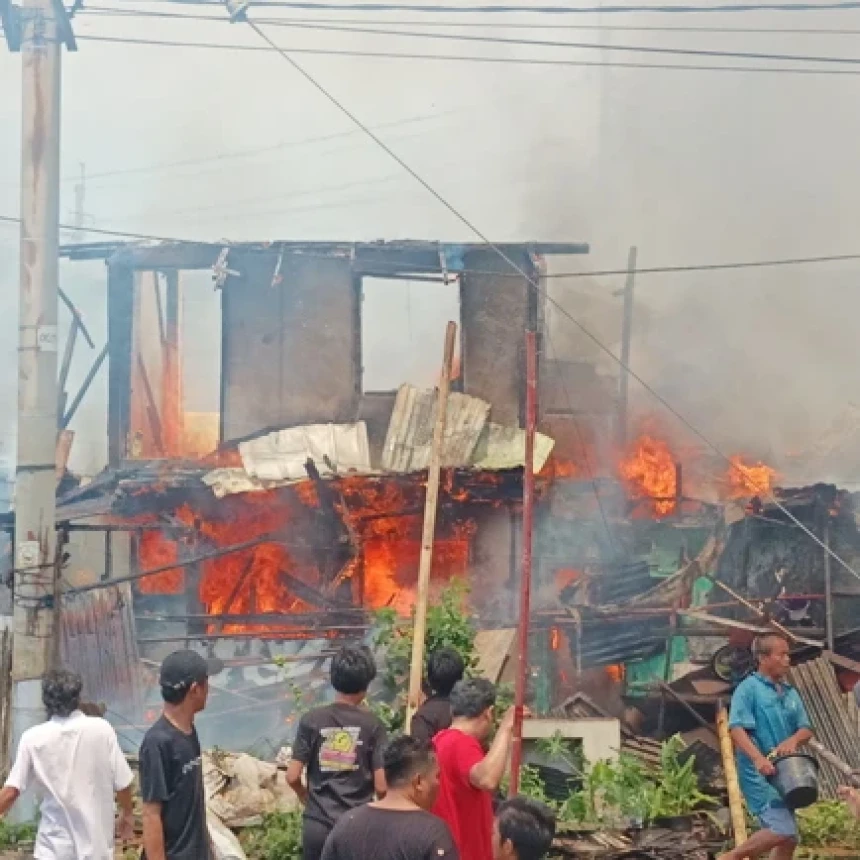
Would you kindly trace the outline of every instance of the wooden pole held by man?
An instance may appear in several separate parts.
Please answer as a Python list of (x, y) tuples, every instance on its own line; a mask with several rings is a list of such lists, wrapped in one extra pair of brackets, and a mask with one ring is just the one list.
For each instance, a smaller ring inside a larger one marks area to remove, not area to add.
[(406, 732), (410, 729), (413, 714), (420, 704), (422, 685), (426, 628), (426, 618), (433, 553), (442, 457), (448, 398), (455, 346), (457, 327), (454, 322), (449, 322), (447, 326), (443, 358), (443, 366), (438, 390), (437, 407), (429, 462), (418, 583), (418, 589), (415, 611), (406, 721)]

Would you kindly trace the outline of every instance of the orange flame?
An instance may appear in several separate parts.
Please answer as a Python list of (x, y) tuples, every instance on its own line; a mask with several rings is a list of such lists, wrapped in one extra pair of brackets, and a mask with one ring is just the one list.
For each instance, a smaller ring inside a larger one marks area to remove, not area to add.
[(550, 642), (551, 648), (554, 652), (559, 649), (560, 639), (560, 630), (556, 627), (552, 627), (550, 633)]
[[(178, 561), (178, 546), (176, 542), (167, 539), (158, 531), (145, 531), (140, 534), (138, 545), (138, 562), (141, 570), (152, 570)], [(138, 580), (141, 593), (181, 594), (185, 589), (184, 572), (182, 568), (174, 568)]]
[(727, 472), (725, 480), (730, 498), (745, 498), (758, 495), (767, 495), (771, 493), (774, 481), (777, 476), (776, 470), (766, 465), (760, 461), (756, 463), (745, 463), (740, 454), (730, 457), (731, 464)]
[(659, 517), (671, 514), (676, 507), (677, 481), (676, 463), (665, 441), (645, 435), (636, 440), (631, 453), (619, 465), (620, 474), (627, 482), (632, 498), (648, 500), (651, 512)]
[[(336, 510), (346, 525), (354, 552), (331, 584), (322, 579), (318, 550), (306, 535), (313, 534), (312, 524), (319, 519), (322, 499), (311, 481), (283, 489), (228, 497), (205, 513), (186, 504), (174, 512), (175, 518), (190, 527), (198, 537), (189, 553), (195, 555), (273, 535), (273, 539), (241, 551), (200, 562), (199, 597), (205, 611), (212, 615), (255, 615), (318, 612), (321, 608), (301, 585), (333, 598), (336, 588), (351, 589), (354, 604), (374, 608), (389, 606), (406, 615), (412, 610), (419, 566), (425, 490), (421, 476), (406, 480), (351, 476), (330, 482), (329, 486)], [(465, 512), (456, 521), (449, 514), (439, 522), (431, 572), (431, 593), (452, 578), (467, 576), (476, 524)], [(142, 570), (168, 565), (180, 559), (178, 544), (156, 531), (143, 533), (140, 553)], [(148, 593), (181, 594), (187, 584), (181, 568), (140, 580), (140, 588)], [(303, 631), (279, 618), (271, 623), (224, 623), (220, 631), (304, 635)], [(469, 501), (470, 491), (458, 485), (446, 494), (449, 501)]]
[(620, 682), (624, 679), (625, 673), (625, 668), (623, 664), (616, 664), (614, 665), (610, 665), (606, 667), (606, 675), (612, 680), (616, 682)]

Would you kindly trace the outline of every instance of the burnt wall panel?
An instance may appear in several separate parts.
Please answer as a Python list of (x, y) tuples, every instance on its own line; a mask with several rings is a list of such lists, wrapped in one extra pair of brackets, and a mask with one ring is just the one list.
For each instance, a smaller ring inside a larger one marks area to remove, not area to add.
[[(521, 423), (524, 394), (524, 334), (528, 323), (535, 320), (537, 304), (526, 279), (496, 253), (480, 251), (467, 254), (465, 260), (467, 270), (462, 279), (461, 294), (462, 352), (463, 383), (465, 393), (487, 400), (492, 404), (491, 420), (500, 424), (517, 425)], [(512, 259), (515, 264), (530, 273), (532, 265), (525, 254)]]
[(273, 284), (278, 254), (246, 254), (229, 261), (230, 267), (239, 271), (241, 276), (229, 279), (223, 307), (224, 334), (222, 427), (224, 440), (243, 438), (265, 430), (314, 423), (354, 421), (359, 381), (358, 362), (357, 295), (348, 258), (287, 255), (280, 265), (280, 280)]

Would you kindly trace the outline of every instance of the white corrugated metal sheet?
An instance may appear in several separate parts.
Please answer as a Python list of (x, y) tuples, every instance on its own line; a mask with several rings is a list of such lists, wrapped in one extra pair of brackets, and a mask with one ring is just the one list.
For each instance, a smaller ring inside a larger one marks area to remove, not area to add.
[[(402, 473), (419, 471), (428, 468), (438, 394), (437, 390), (420, 390), (410, 385), (403, 385), (398, 391), (383, 449), (382, 466), (385, 471)], [(443, 467), (468, 467), (472, 455), (488, 419), (491, 404), (477, 398), (454, 392), (448, 398), (442, 461)]]
[(285, 429), (241, 443), (238, 450), (247, 476), (263, 482), (304, 480), (308, 477), (305, 465), (308, 460), (313, 460), (322, 478), (351, 472), (365, 474), (371, 471), (369, 447), (365, 422), (344, 425), (332, 424), (307, 425)]
[[(525, 431), (519, 428), (506, 427), (488, 422), (473, 453), (470, 465), (478, 470), (497, 470), (517, 468), (525, 465)], [(543, 434), (536, 433), (533, 460), (533, 468), (536, 473), (542, 469), (550, 455), (555, 443), (553, 439)]]

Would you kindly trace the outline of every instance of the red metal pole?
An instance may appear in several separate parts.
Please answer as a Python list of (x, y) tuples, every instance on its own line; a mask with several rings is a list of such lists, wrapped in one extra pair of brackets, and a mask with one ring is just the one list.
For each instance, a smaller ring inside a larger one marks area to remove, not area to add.
[(519, 608), (518, 653), (516, 672), (515, 703), (515, 713), (511, 759), (510, 796), (518, 793), (522, 758), (522, 732), (528, 664), (528, 650), (530, 611), (530, 597), (532, 566), (532, 548), (534, 501), (534, 447), (537, 419), (537, 357), (535, 332), (526, 331), (526, 424), (525, 457), (523, 485), (523, 523), (521, 584)]

